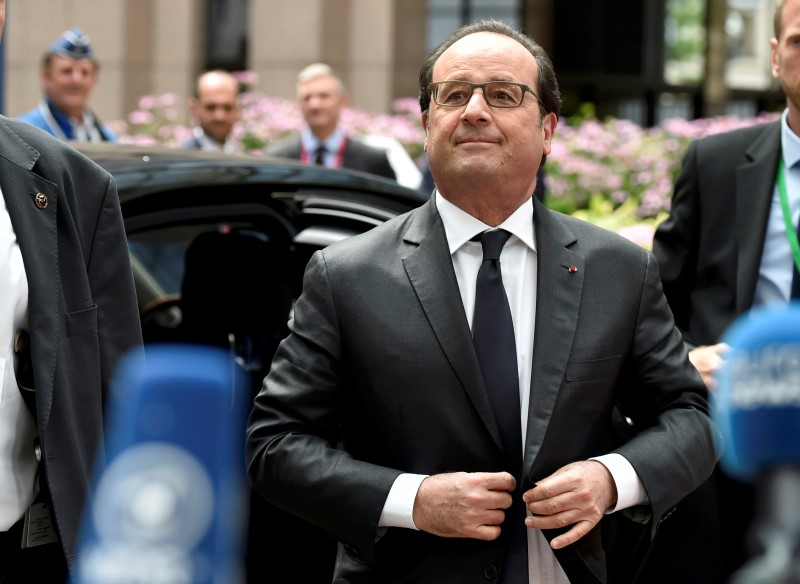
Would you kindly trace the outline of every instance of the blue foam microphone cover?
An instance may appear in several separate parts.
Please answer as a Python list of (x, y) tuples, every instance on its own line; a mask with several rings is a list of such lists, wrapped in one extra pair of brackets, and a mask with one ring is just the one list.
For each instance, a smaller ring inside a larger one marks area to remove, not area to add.
[(246, 510), (244, 459), (244, 432), (249, 393), (243, 370), (226, 351), (212, 347), (164, 344), (147, 347), (146, 356), (141, 352), (128, 355), (121, 363), (114, 380), (106, 418), (106, 463), (96, 468), (91, 499), (85, 511), (78, 561), (78, 584), (124, 584), (163, 582), (173, 584), (218, 584), (243, 582), (243, 545)]
[(720, 464), (730, 475), (752, 483), (764, 472), (775, 467), (800, 464), (800, 307), (795, 303), (773, 308), (757, 308), (742, 316), (726, 332), (722, 340), (732, 346), (719, 373), (713, 415), (722, 432), (723, 450)]

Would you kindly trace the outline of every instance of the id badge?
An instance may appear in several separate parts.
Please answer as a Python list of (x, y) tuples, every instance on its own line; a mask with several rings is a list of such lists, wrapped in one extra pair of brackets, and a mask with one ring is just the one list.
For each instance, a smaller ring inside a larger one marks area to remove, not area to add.
[(33, 503), (25, 513), (23, 532), (21, 544), (22, 549), (30, 548), (51, 543), (58, 542), (58, 538), (54, 529), (50, 512), (49, 506), (43, 503)]

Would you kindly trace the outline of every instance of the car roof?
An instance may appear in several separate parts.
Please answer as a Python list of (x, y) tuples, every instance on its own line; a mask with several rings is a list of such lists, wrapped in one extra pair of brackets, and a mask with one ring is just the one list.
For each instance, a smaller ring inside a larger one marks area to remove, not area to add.
[(74, 143), (75, 148), (114, 175), (122, 203), (156, 191), (229, 183), (273, 184), (284, 189), (324, 189), (330, 191), (338, 190), (374, 193), (415, 207), (426, 200), (428, 195), (400, 185), (392, 180), (362, 172), (346, 169), (333, 169), (265, 155), (231, 154), (147, 145)]

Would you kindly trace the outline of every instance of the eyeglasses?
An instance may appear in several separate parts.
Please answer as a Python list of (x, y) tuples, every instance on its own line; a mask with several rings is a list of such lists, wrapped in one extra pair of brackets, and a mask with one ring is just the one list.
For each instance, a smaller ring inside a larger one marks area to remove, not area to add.
[(476, 88), (480, 88), (488, 105), (494, 108), (515, 108), (522, 104), (526, 92), (530, 93), (542, 104), (540, 97), (528, 85), (506, 81), (493, 81), (485, 83), (473, 83), (466, 81), (445, 80), (445, 81), (431, 83), (433, 100), (437, 105), (445, 107), (463, 107), (469, 102)]

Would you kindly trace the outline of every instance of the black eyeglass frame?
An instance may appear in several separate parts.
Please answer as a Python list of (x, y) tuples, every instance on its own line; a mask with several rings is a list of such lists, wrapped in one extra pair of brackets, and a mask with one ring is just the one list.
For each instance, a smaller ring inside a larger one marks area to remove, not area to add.
[[(545, 106), (543, 102), (536, 92), (529, 86), (525, 84), (509, 81), (495, 80), (483, 83), (474, 83), (463, 80), (443, 80), (431, 83), (431, 97), (436, 104), (442, 107), (447, 107), (454, 108), (466, 106), (474, 92), (476, 88), (480, 88), (487, 105), (493, 108), (500, 109), (511, 109), (519, 107), (524, 103), (524, 97), (525, 93), (531, 93), (536, 99), (541, 106)], [(501, 84), (510, 85), (518, 87), (523, 91), (521, 100), (517, 105), (493, 105), (487, 97), (485, 87), (490, 84)], [(469, 86), (471, 91), (465, 102), (458, 105), (440, 103), (437, 98), (437, 87), (447, 83), (457, 83)]]

